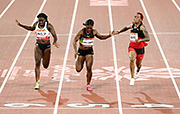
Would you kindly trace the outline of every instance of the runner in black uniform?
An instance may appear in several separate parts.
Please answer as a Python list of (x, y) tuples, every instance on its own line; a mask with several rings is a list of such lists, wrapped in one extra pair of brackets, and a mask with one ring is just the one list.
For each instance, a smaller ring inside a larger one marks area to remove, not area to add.
[(134, 85), (135, 77), (134, 78), (135, 67), (134, 62), (136, 61), (137, 70), (136, 75), (138, 75), (141, 67), (142, 65), (142, 60), (144, 56), (145, 51), (144, 48), (144, 47), (148, 45), (147, 44), (146, 42), (150, 41), (150, 39), (148, 33), (144, 24), (142, 23), (143, 19), (143, 14), (139, 12), (138, 11), (134, 17), (134, 21), (132, 25), (131, 23), (130, 25), (123, 28), (119, 31), (116, 31), (114, 34), (114, 35), (117, 34), (124, 32), (130, 29), (131, 29), (130, 36), (130, 41), (128, 51), (129, 52), (130, 64), (131, 78), (130, 85)]
[[(85, 25), (85, 27), (79, 31), (79, 32), (75, 37), (73, 43), (74, 48), (75, 52), (76, 64), (76, 71), (79, 72), (82, 70), (84, 62), (86, 62), (87, 73), (86, 77), (87, 75), (87, 84), (86, 88), (88, 91), (92, 91), (92, 87), (91, 89), (90, 84), (92, 76), (92, 69), (93, 59), (94, 51), (93, 53), (94, 36), (95, 36), (101, 40), (107, 39), (108, 38), (112, 36), (113, 32), (112, 32), (108, 35), (102, 35), (98, 33), (94, 28), (93, 30), (94, 21), (92, 19), (88, 19), (83, 25)], [(79, 40), (80, 46), (79, 44), (79, 48), (77, 51), (77, 43)]]

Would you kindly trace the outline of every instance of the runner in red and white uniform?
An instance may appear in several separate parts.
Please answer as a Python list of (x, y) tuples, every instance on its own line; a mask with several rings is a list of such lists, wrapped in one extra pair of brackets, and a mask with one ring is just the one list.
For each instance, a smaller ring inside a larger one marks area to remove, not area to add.
[(134, 22), (128, 26), (126, 26), (119, 31), (117, 31), (113, 34), (115, 35), (126, 31), (130, 29), (131, 29), (130, 36), (130, 41), (128, 50), (129, 54), (130, 62), (130, 66), (131, 76), (130, 85), (134, 85), (135, 78), (134, 73), (135, 75), (135, 66), (134, 64), (136, 59), (136, 64), (137, 68), (136, 75), (138, 75), (141, 67), (142, 66), (142, 62), (145, 52), (145, 51), (144, 47), (148, 45), (147, 44), (146, 42), (150, 41), (149, 35), (146, 29), (146, 28), (142, 22), (144, 17), (143, 18), (143, 14), (139, 12), (137, 12), (134, 17)]
[(38, 21), (33, 24), (33, 26), (27, 26), (22, 24), (16, 20), (17, 25), (27, 30), (34, 31), (35, 31), (36, 35), (36, 42), (34, 51), (35, 63), (36, 61), (35, 70), (35, 74), (36, 84), (35, 89), (39, 89), (40, 88), (39, 84), (40, 78), (40, 68), (41, 60), (42, 58), (43, 66), (44, 68), (48, 68), (50, 59), (51, 48), (50, 39), (50, 32), (54, 39), (53, 45), (58, 48), (59, 48), (59, 45), (57, 43), (57, 38), (56, 33), (52, 24), (49, 23), (47, 19), (47, 15), (43, 13), (41, 13), (37, 16), (38, 20)]

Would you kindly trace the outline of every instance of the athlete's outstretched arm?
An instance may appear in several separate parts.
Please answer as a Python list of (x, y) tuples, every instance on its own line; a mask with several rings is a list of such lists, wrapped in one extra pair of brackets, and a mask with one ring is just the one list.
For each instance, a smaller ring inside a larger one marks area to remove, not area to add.
[(34, 26), (29, 26), (21, 24), (18, 20), (16, 20), (16, 24), (21, 27), (27, 30), (34, 31), (36, 26), (37, 22), (32, 25)]
[(73, 41), (73, 45), (75, 53), (75, 59), (78, 53), (77, 46), (78, 39), (79, 40), (80, 39), (83, 33), (83, 29), (81, 29), (77, 34), (74, 39)]
[(127, 26), (126, 26), (121, 29), (118, 31), (114, 32), (113, 36), (114, 35), (116, 35), (126, 31), (132, 28), (132, 24)]
[(95, 36), (100, 39), (103, 40), (104, 40), (111, 37), (113, 35), (114, 31), (110, 32), (109, 35), (102, 35), (97, 32), (97, 30), (93, 30)]
[(54, 39), (53, 44), (55, 47), (59, 48), (59, 45), (57, 43), (57, 36), (54, 28), (52, 24), (48, 23), (48, 26), (47, 27), (50, 32), (52, 35)]

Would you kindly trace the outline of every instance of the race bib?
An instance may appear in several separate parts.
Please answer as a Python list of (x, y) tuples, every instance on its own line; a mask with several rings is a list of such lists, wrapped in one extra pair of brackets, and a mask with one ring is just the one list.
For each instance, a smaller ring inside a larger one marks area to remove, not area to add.
[(84, 38), (81, 44), (83, 45), (81, 46), (88, 47), (92, 47), (94, 43), (94, 38)]
[(132, 42), (136, 42), (134, 41), (138, 39), (138, 33), (135, 33), (131, 32), (130, 35), (130, 41)]
[(42, 40), (49, 40), (50, 38), (50, 32), (49, 32), (45, 29), (41, 29), (43, 30), (36, 30), (36, 36), (37, 38), (35, 39)]

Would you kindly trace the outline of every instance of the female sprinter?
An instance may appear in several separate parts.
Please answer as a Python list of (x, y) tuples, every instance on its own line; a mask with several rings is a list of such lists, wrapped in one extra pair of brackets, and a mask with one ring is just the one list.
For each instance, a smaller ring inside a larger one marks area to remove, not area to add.
[(57, 38), (56, 33), (52, 24), (49, 23), (47, 19), (47, 15), (43, 13), (41, 13), (37, 16), (38, 20), (38, 21), (33, 24), (33, 26), (27, 26), (22, 24), (16, 20), (17, 25), (27, 30), (34, 31), (35, 29), (36, 37), (36, 42), (34, 51), (35, 63), (36, 63), (35, 68), (35, 74), (36, 84), (35, 89), (39, 89), (40, 87), (39, 83), (40, 81), (40, 70), (41, 58), (42, 60), (43, 66), (44, 68), (48, 68), (50, 59), (51, 48), (50, 39), (50, 32), (54, 38), (54, 40), (53, 45), (58, 48), (59, 48), (59, 45), (57, 43)]
[(144, 47), (147, 46), (147, 43), (144, 43), (150, 41), (150, 39), (147, 31), (146, 28), (142, 22), (143, 20), (143, 14), (139, 12), (137, 12), (134, 17), (134, 22), (128, 26), (127, 26), (123, 28), (119, 31), (117, 31), (113, 34), (115, 35), (126, 31), (130, 29), (131, 29), (130, 36), (130, 41), (128, 50), (129, 54), (130, 62), (130, 66), (131, 76), (130, 85), (134, 85), (135, 79), (135, 75), (134, 77), (135, 71), (135, 67), (134, 63), (136, 59), (136, 64), (137, 68), (136, 75), (138, 75), (141, 67), (142, 65), (142, 60), (144, 56), (145, 52), (145, 51)]
[[(79, 72), (82, 70), (84, 62), (86, 62), (87, 76), (86, 74), (87, 80), (87, 84), (86, 88), (88, 91), (92, 91), (93, 90), (90, 86), (90, 84), (92, 76), (92, 71), (93, 59), (94, 51), (93, 53), (94, 36), (95, 36), (101, 40), (104, 40), (112, 36), (113, 34), (113, 32), (112, 32), (108, 35), (102, 35), (97, 32), (97, 30), (93, 29), (94, 21), (91, 19), (89, 19), (84, 23), (83, 24), (85, 27), (81, 29), (75, 37), (73, 43), (74, 48), (75, 52), (76, 64), (76, 71)], [(77, 44), (76, 44), (79, 40), (79, 47), (77, 51)]]

